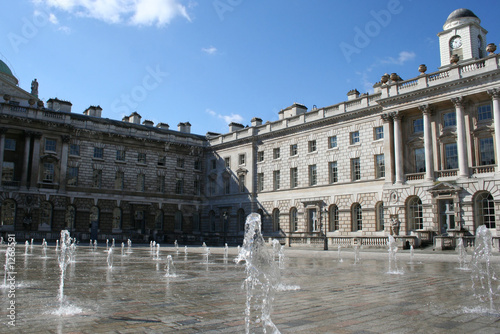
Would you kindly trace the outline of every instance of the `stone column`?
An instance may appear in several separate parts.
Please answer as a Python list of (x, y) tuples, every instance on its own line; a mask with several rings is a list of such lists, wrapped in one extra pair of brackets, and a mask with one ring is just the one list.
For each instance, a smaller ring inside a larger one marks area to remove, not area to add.
[(468, 177), (469, 175), (468, 164), (467, 147), (465, 131), (464, 105), (465, 101), (464, 97), (451, 98), (453, 102), (455, 106), (456, 116), (457, 143), (458, 159), (459, 170), (458, 177)]
[(487, 92), (492, 97), (493, 107), (494, 130), (495, 146), (495, 161), (497, 166), (496, 169), (497, 172), (500, 172), (500, 89), (494, 89)]
[(69, 148), (70, 136), (68, 135), (63, 135), (62, 137), (61, 135), (62, 141), (62, 147), (60, 165), (59, 186), (59, 190), (61, 191), (65, 191), (66, 189), (67, 175), (67, 168), (68, 160)]
[(383, 120), (384, 142), (384, 148), (385, 170), (385, 177), (386, 183), (394, 184), (394, 160), (393, 141), (394, 143), (393, 136), (393, 132), (392, 120), (389, 114), (382, 114), (381, 116)]
[(393, 112), (391, 115), (394, 120), (394, 144), (395, 166), (395, 178), (396, 176), (395, 184), (402, 184), (404, 176), (403, 157), (403, 145), (401, 127), (401, 123), (402, 115), (398, 112)]
[(32, 161), (31, 175), (30, 186), (32, 187), (36, 187), (38, 182), (39, 175), (40, 155), (40, 140), (42, 136), (42, 134), (40, 133), (36, 133), (32, 136), (34, 136), (33, 150)]
[(424, 139), (425, 161), (425, 166), (426, 170), (425, 179), (427, 181), (434, 181), (434, 165), (432, 145), (432, 136), (431, 123), (430, 118), (432, 114), (432, 110), (429, 105), (423, 105), (419, 107), (423, 114), (423, 121)]
[(24, 153), (22, 169), (21, 182), (21, 187), (27, 187), (28, 171), (30, 154), (31, 144), (31, 140), (33, 133), (31, 132), (25, 132), (25, 134), (24, 139), (25, 137)]
[(5, 134), (7, 131), (7, 129), (5, 128), (0, 128), (0, 170), (0, 182), (2, 182), (3, 178), (3, 166), (4, 156), (5, 138)]

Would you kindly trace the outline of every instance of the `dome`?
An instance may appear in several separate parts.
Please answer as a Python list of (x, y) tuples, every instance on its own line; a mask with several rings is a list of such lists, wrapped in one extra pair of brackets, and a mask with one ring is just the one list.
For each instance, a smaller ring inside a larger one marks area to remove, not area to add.
[(0, 61), (0, 73), (2, 73), (6, 74), (10, 76), (13, 76), (13, 74), (9, 67), (1, 60)]
[(450, 14), (447, 19), (447, 22), (451, 20), (454, 20), (462, 18), (470, 17), (474, 18), (478, 18), (471, 10), (464, 8), (459, 8), (461, 9), (457, 9)]

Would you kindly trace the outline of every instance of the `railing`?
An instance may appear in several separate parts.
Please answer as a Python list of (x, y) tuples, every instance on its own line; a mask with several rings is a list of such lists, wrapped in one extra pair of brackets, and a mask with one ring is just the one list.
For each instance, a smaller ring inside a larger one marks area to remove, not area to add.
[(409, 88), (410, 88), (414, 87), (418, 85), (418, 79), (413, 79), (415, 80), (410, 80), (402, 82), (399, 85), (399, 89), (402, 90)]
[(27, 112), (28, 110), (27, 108), (18, 106), (11, 106), (10, 109), (11, 111), (20, 112)]
[(475, 174), (491, 173), (495, 172), (495, 169), (496, 165), (485, 165), (483, 166), (476, 166), (472, 167), (472, 173)]
[(464, 73), (471, 72), (485, 67), (485, 61), (483, 60), (478, 62), (462, 66), (461, 68), (461, 72)]
[(425, 173), (412, 173), (410, 174), (406, 174), (406, 179), (407, 181), (422, 180), (425, 178)]
[(444, 177), (453, 177), (458, 175), (458, 169), (451, 169), (449, 170), (436, 171), (435, 173), (435, 177), (437, 178)]
[(441, 72), (429, 75), (427, 78), (430, 82), (448, 78), (449, 76), (449, 72), (447, 71), (443, 72)]
[(2, 186), (9, 187), (19, 187), (20, 183), (19, 181), (12, 181), (4, 180), (1, 182)]

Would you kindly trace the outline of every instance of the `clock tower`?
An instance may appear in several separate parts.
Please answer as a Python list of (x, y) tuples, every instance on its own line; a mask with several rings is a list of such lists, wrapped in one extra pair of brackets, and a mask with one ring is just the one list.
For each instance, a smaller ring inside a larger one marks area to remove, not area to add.
[(449, 15), (443, 27), (443, 31), (438, 34), (440, 44), (441, 64), (441, 68), (451, 66), (452, 55), (457, 55), (459, 63), (471, 60), (482, 58), (486, 55), (486, 37), (487, 31), (480, 26), (480, 20), (471, 10), (462, 8), (454, 11)]

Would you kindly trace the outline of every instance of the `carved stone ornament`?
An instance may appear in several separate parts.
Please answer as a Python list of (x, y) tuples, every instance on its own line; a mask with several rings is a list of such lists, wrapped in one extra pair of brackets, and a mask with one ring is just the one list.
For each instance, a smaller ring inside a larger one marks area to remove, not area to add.
[(427, 70), (427, 66), (425, 64), (421, 64), (418, 69), (421, 74), (425, 74), (425, 73)]
[(453, 54), (450, 58), (450, 63), (454, 65), (456, 65), (457, 64), (459, 60), (459, 56), (457, 54)]
[(390, 77), (387, 73), (383, 75), (382, 74), (381, 81), (383, 84), (387, 83)]
[(497, 48), (495, 44), (493, 43), (491, 43), (487, 45), (486, 50), (491, 55), (495, 53), (493, 52), (495, 52)]

